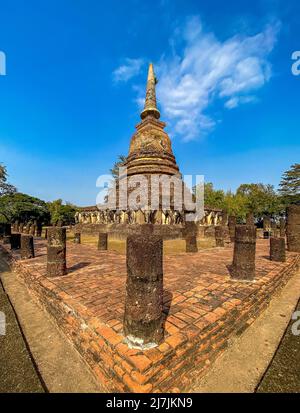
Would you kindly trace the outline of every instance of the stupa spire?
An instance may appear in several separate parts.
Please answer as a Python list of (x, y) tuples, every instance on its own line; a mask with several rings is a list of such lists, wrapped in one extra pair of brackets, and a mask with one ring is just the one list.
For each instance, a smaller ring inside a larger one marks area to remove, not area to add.
[(157, 81), (157, 80), (154, 73), (153, 65), (151, 62), (149, 65), (147, 83), (146, 91), (146, 95), (144, 109), (141, 113), (141, 118), (144, 119), (149, 115), (150, 115), (158, 119), (160, 118), (160, 113), (158, 109), (157, 110), (156, 97), (156, 93), (155, 88)]

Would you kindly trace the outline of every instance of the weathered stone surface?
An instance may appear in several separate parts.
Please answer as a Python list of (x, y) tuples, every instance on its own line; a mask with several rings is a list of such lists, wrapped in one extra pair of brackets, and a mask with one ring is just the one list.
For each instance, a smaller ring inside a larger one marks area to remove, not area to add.
[(42, 224), (38, 222), (36, 225), (36, 235), (37, 237), (41, 237), (42, 233)]
[(7, 223), (3, 224), (3, 243), (6, 244), (10, 244), (11, 232), (11, 225), (10, 223)]
[(198, 238), (194, 235), (188, 235), (190, 236), (186, 236), (185, 240), (186, 244), (186, 252), (189, 253), (194, 253), (198, 252), (197, 239)]
[(66, 229), (61, 227), (48, 227), (48, 235), (47, 240), (48, 238), (47, 255), (47, 276), (50, 277), (61, 276), (66, 274)]
[(80, 244), (81, 242), (81, 234), (79, 232), (75, 232), (74, 234), (74, 238), (73, 242), (77, 244)]
[(215, 229), (215, 234), (216, 246), (219, 247), (224, 247), (225, 245), (225, 243), (227, 243), (229, 239), (229, 229), (226, 225), (222, 225), (220, 226), (216, 226)]
[(35, 236), (36, 234), (36, 226), (35, 224), (31, 224), (29, 230), (29, 234)]
[(19, 233), (23, 233), (24, 227), (24, 223), (21, 222), (19, 225), (18, 233), (19, 231)]
[(287, 243), (287, 247), (289, 251), (294, 252), (300, 252), (300, 205), (292, 205), (287, 208), (287, 223), (286, 227)]
[(280, 237), (285, 237), (286, 233), (286, 222), (284, 218), (280, 218)]
[(270, 240), (270, 260), (275, 261), (283, 262), (286, 260), (285, 243), (285, 238), (281, 237), (282, 238), (275, 237), (271, 237)]
[(30, 228), (30, 223), (27, 222), (25, 228), (24, 226), (23, 231), (25, 234), (29, 234)]
[(143, 235), (129, 236), (127, 240), (127, 277), (125, 307), (124, 322), (124, 333), (130, 345), (136, 346), (141, 348), (158, 344), (162, 341), (163, 337), (163, 242), (162, 237), (153, 235)]
[(21, 245), (21, 234), (17, 233), (12, 233), (10, 237), (11, 249), (20, 249)]
[(248, 212), (250, 213), (247, 213), (246, 218), (246, 225), (254, 225), (254, 214), (252, 212)]
[(21, 258), (23, 259), (27, 259), (34, 258), (34, 246), (33, 235), (23, 234), (21, 236)]
[(106, 233), (102, 233), (100, 232), (98, 236), (98, 250), (107, 250), (108, 242), (108, 234)]
[(183, 235), (185, 239), (186, 245), (186, 251), (187, 253), (191, 253), (198, 252), (197, 241), (197, 226), (195, 222), (193, 221), (187, 221), (183, 230)]
[(234, 242), (235, 236), (236, 217), (232, 215), (228, 217), (228, 224), (230, 240), (232, 242)]
[(236, 227), (233, 260), (231, 268), (231, 277), (235, 279), (244, 280), (253, 280), (255, 276), (255, 261), (256, 239), (256, 229), (254, 226), (242, 225), (237, 225)]
[(221, 222), (223, 226), (226, 226), (228, 223), (228, 213), (224, 211), (222, 213), (222, 222)]

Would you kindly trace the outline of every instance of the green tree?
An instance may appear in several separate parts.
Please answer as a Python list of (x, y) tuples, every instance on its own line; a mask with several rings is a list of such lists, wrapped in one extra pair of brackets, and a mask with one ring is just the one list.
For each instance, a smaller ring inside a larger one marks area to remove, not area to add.
[(51, 215), (51, 223), (56, 225), (59, 221), (60, 222), (64, 225), (68, 225), (76, 223), (75, 222), (75, 214), (77, 210), (76, 206), (75, 206), (70, 203), (63, 204), (63, 200), (59, 199), (52, 202), (48, 202), (47, 205)]
[(291, 165), (290, 169), (283, 174), (281, 181), (279, 185), (279, 194), (281, 195), (283, 203), (286, 205), (289, 204), (300, 204), (300, 164), (298, 163)]
[(252, 212), (257, 219), (261, 218), (265, 215), (276, 216), (281, 212), (282, 206), (279, 198), (275, 190), (273, 185), (267, 184), (265, 185), (261, 183), (253, 184), (244, 184), (240, 185), (235, 194), (245, 197), (245, 206), (247, 212)]
[(2, 164), (0, 164), (0, 196), (6, 195), (7, 194), (11, 194), (15, 192), (16, 192), (16, 188), (12, 185), (7, 182), (7, 171), (6, 167)]
[(206, 183), (204, 183), (204, 203), (206, 207), (213, 208), (218, 208), (223, 209), (224, 207), (224, 201), (225, 195), (223, 190), (216, 190), (213, 188), (213, 184), (210, 182)]
[(3, 218), (9, 222), (13, 222), (18, 219), (21, 222), (25, 222), (37, 220), (43, 224), (49, 223), (50, 218), (50, 214), (46, 203), (40, 199), (21, 193), (17, 192), (3, 195), (0, 198), (0, 214)]

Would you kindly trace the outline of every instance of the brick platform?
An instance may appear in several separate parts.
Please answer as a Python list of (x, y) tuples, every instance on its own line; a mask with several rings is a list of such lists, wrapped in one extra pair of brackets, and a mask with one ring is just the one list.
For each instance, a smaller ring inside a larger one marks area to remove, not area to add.
[(144, 351), (130, 349), (123, 343), (122, 324), (124, 309), (126, 270), (126, 256), (110, 251), (97, 251), (96, 247), (71, 243), (67, 243), (67, 275), (57, 278), (46, 279), (46, 241), (35, 239), (36, 258), (29, 260), (20, 260), (18, 251), (12, 253), (12, 264), (31, 292), (52, 316), (89, 365), (102, 385), (104, 391), (119, 392), (178, 392), (189, 391), (197, 379), (228, 344), (229, 338), (242, 332), (267, 305), (274, 291), (282, 286), (296, 269), (300, 261), (300, 254), (287, 253), (287, 263), (276, 263), (269, 260), (269, 240), (257, 240), (256, 283), (237, 282), (230, 280), (228, 266), (232, 260), (232, 247), (206, 249), (194, 254), (185, 253), (164, 257), (164, 282), (165, 342), (158, 347)]

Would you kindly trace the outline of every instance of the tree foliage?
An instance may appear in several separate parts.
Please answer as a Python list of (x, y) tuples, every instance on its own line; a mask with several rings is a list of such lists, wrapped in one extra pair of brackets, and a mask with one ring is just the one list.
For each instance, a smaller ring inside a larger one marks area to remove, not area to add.
[(46, 203), (40, 199), (21, 193), (16, 192), (10, 194), (2, 195), (0, 198), (0, 214), (3, 218), (9, 222), (13, 222), (17, 220), (20, 222), (27, 222), (36, 220), (43, 224), (48, 224), (50, 219), (50, 214)]
[(0, 164), (0, 196), (6, 195), (7, 194), (11, 194), (16, 192), (16, 188), (12, 185), (7, 182), (7, 172), (6, 167), (2, 164)]
[(75, 206), (70, 203), (63, 204), (63, 201), (60, 199), (50, 202), (47, 203), (47, 206), (50, 212), (51, 216), (51, 223), (56, 225), (59, 221), (60, 222), (64, 225), (68, 225), (76, 223), (75, 222), (75, 214), (77, 210), (76, 206)]
[(119, 155), (118, 158), (119, 159), (115, 162), (113, 167), (110, 171), (113, 177), (116, 179), (119, 177), (119, 168), (123, 166), (124, 166), (125, 163), (127, 159), (127, 157), (123, 155)]
[(300, 204), (300, 164), (294, 163), (296, 164), (291, 165), (290, 169), (283, 174), (281, 181), (279, 185), (279, 192), (282, 198), (284, 204)]

